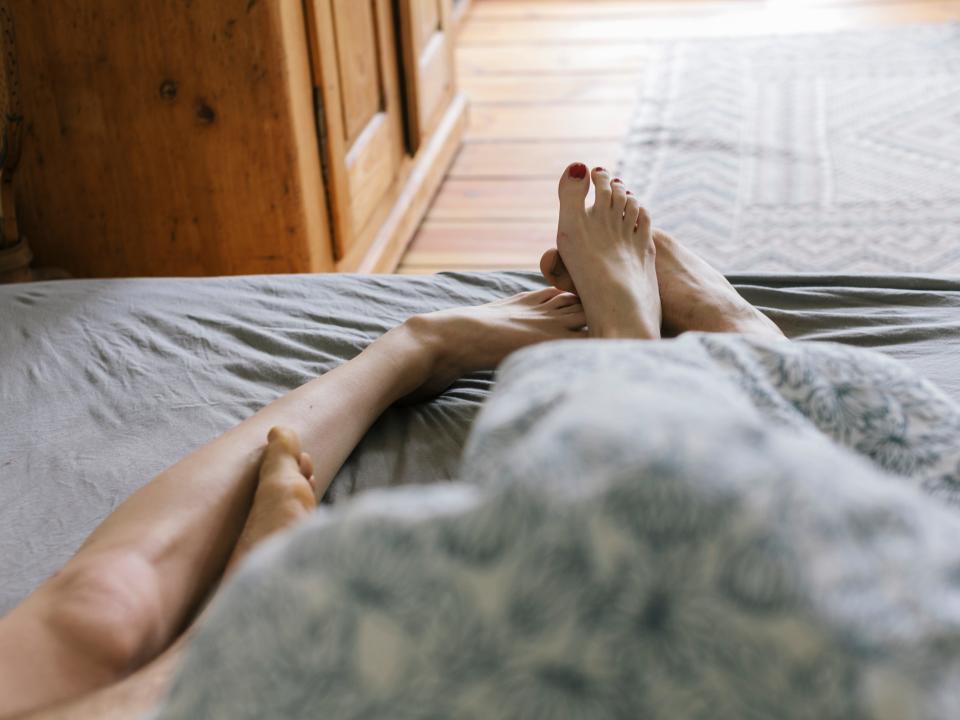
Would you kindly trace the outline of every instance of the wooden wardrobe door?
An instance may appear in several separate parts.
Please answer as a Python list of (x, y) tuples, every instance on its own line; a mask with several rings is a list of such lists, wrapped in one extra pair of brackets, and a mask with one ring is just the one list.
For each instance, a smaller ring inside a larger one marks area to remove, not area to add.
[(426, 135), (431, 131), (443, 108), (447, 106), (453, 92), (453, 49), (450, 0), (400, 0), (401, 32), (407, 100), (407, 141), (411, 153), (415, 153)]
[(328, 171), (334, 218), (336, 257), (341, 258), (349, 251), (351, 243), (361, 234), (382, 199), (395, 182), (404, 154), (402, 106), (399, 89), (399, 71), (393, 33), (394, 19), (390, 0), (313, 0), (309, 4), (317, 42), (313, 49), (316, 81), (320, 88), (324, 139), (327, 152)]

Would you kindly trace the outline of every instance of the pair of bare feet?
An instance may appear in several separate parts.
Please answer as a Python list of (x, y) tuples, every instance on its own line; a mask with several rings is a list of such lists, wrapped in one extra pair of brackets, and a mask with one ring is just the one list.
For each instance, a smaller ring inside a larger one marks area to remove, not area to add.
[[(543, 275), (554, 287), (525, 293), (477, 307), (458, 308), (412, 317), (405, 326), (425, 349), (421, 383), (412, 400), (437, 395), (459, 377), (475, 370), (495, 367), (508, 354), (521, 347), (549, 340), (591, 337), (653, 339), (693, 331), (738, 333), (784, 338), (775, 324), (740, 296), (723, 275), (670, 236), (652, 228), (648, 214), (622, 182), (599, 167), (588, 173), (586, 165), (574, 163), (566, 169), (559, 183), (560, 212), (556, 248), (547, 251), (540, 262)], [(315, 498), (327, 489), (313, 486), (310, 458), (300, 452), (299, 441), (291, 430), (275, 428), (269, 437), (253, 506), (234, 556), (239, 557), (260, 540), (306, 515), (315, 506)], [(595, 204), (584, 207), (591, 180), (595, 188)]]
[[(582, 299), (592, 337), (660, 338), (674, 336), (689, 331), (738, 333), (783, 338), (783, 334), (773, 322), (740, 296), (726, 278), (703, 259), (665, 233), (652, 227), (649, 215), (625, 184), (600, 166), (589, 172), (581, 162), (568, 167), (559, 181), (560, 214), (556, 248), (544, 253), (539, 268), (553, 286), (576, 294)], [(583, 208), (591, 180), (596, 191), (593, 207)]]
[[(513, 350), (544, 341), (587, 337), (653, 339), (692, 331), (737, 333), (784, 338), (775, 324), (740, 296), (723, 275), (670, 236), (652, 228), (649, 215), (623, 183), (599, 166), (589, 173), (586, 166), (576, 162), (566, 169), (559, 183), (560, 212), (556, 248), (548, 250), (541, 259), (541, 273), (554, 287), (528, 292), (481, 306), (446, 310), (410, 318), (404, 325), (424, 348), (420, 387), (409, 398), (416, 399), (437, 395), (465, 373), (494, 367)], [(300, 452), (299, 440), (291, 430), (275, 428), (268, 439), (253, 507), (234, 555), (240, 557), (261, 539), (305, 516), (326, 489), (314, 487), (310, 458)], [(591, 181), (596, 189), (594, 205), (584, 207)]]

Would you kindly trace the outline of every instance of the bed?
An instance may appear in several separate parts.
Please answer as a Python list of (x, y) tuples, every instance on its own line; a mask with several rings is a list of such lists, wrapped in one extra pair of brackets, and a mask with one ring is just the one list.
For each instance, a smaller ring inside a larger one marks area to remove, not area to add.
[[(539, 286), (543, 282), (531, 272), (445, 273), (429, 277), (333, 275), (265, 276), (200, 279), (78, 280), (0, 287), (0, 612), (5, 613), (69, 557), (91, 529), (127, 496), (170, 463), (255, 411), (278, 395), (352, 357), (378, 335), (411, 314), (455, 305), (474, 304)], [(926, 276), (735, 275), (731, 279), (748, 300), (762, 308), (794, 339), (837, 342), (874, 348), (906, 362), (960, 402), (960, 376), (955, 359), (960, 351), (960, 279)], [(366, 488), (441, 481), (456, 475), (462, 447), (471, 422), (495, 379), (490, 372), (466, 377), (432, 403), (389, 410), (373, 428), (340, 472), (324, 500), (332, 503)]]

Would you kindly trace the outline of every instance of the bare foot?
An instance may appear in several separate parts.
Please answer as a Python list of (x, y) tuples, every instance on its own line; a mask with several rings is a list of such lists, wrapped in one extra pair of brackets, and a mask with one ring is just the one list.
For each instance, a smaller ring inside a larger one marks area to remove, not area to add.
[(510, 353), (523, 347), (544, 341), (585, 338), (586, 319), (579, 297), (551, 287), (523, 293), (480, 306), (456, 308), (415, 316), (407, 320), (404, 327), (429, 349), (430, 366), (417, 390), (404, 400), (414, 402), (441, 393), (460, 377), (475, 371), (495, 368)]
[(595, 168), (592, 175), (596, 195), (593, 207), (583, 207), (590, 185), (585, 164), (575, 163), (567, 168), (559, 183), (560, 211), (557, 238), (557, 249), (583, 302), (590, 336), (604, 338), (656, 338), (660, 337), (661, 311), (655, 260), (656, 253), (648, 214), (617, 177), (613, 179), (603, 168)]
[[(722, 274), (691, 250), (660, 230), (653, 230), (652, 236), (656, 249), (656, 267), (660, 295), (662, 302), (662, 331), (665, 336), (673, 336), (689, 331), (759, 334), (783, 338), (783, 333), (773, 322), (745, 300), (726, 279)], [(545, 278), (554, 286), (568, 292), (578, 293), (578, 284), (558, 250), (551, 248), (541, 258), (540, 268)]]
[(775, 336), (782, 339), (784, 335), (774, 322), (745, 300), (721, 273), (711, 266), (701, 257), (662, 231), (657, 230), (654, 234), (657, 250), (657, 268), (664, 305), (664, 331), (676, 335), (687, 331), (722, 332)]
[(253, 502), (245, 524), (227, 566), (227, 573), (255, 546), (268, 537), (295, 524), (304, 519), (316, 508), (318, 489), (315, 484), (312, 461), (308, 454), (301, 451), (299, 438), (293, 430), (283, 427), (274, 427), (269, 432), (259, 472), (259, 479)]

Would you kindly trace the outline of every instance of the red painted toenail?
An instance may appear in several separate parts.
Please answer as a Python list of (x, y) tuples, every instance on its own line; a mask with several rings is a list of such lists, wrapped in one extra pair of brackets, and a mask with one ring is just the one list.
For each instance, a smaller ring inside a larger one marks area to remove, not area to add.
[(601, 166), (598, 166), (594, 168), (594, 172), (606, 172), (606, 170), (605, 168)]
[(631, 191), (627, 190), (626, 193), (626, 195), (632, 195), (633, 193)]
[(614, 183), (622, 183), (621, 179), (619, 178), (615, 178), (611, 181)]
[(583, 163), (577, 163), (570, 166), (569, 171), (570, 177), (577, 179), (581, 179), (585, 177), (587, 172), (587, 168)]

